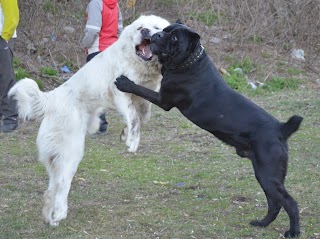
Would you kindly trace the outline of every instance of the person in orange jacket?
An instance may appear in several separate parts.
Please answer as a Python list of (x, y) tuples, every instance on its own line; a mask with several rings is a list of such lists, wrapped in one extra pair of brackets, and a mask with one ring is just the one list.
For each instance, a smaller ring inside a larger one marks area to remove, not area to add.
[[(85, 49), (87, 56), (86, 61), (89, 61), (98, 54), (107, 48), (116, 41), (117, 41), (118, 37), (123, 29), (122, 17), (120, 9), (118, 4), (118, 0), (90, 0), (86, 10), (86, 18), (87, 20), (82, 40), (82, 44)], [(107, 129), (107, 124), (106, 118), (104, 113), (100, 117), (101, 121), (99, 133), (106, 133)]]
[(9, 45), (11, 39), (14, 35), (19, 22), (19, 9), (17, 0), (0, 0), (0, 117), (0, 131), (6, 133), (11, 132), (17, 128), (18, 124), (18, 117), (16, 105), (16, 101), (8, 97), (7, 95), (12, 86), (16, 83), (14, 75), (13, 62), (13, 55), (12, 50)]

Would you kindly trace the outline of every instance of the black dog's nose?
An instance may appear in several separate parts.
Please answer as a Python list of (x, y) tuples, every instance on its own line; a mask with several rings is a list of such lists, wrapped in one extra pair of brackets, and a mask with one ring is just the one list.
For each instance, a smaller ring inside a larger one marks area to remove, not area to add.
[(150, 36), (150, 30), (146, 28), (142, 28), (141, 31), (142, 36)]
[(158, 32), (156, 33), (152, 36), (151, 41), (154, 41), (159, 39), (163, 37), (163, 32)]

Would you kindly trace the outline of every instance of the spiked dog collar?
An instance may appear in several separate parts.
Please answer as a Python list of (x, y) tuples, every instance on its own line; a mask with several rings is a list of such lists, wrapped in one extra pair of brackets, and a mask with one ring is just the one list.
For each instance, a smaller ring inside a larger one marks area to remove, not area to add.
[(174, 70), (180, 70), (185, 68), (193, 64), (203, 55), (204, 51), (204, 47), (200, 44), (193, 53), (191, 53), (189, 57), (182, 63), (174, 68), (176, 69)]

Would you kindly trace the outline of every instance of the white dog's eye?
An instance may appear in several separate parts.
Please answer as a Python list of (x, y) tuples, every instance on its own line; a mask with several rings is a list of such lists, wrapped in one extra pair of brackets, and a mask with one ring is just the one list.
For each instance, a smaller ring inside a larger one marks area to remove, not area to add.
[(136, 30), (140, 31), (143, 27), (141, 26)]
[(159, 27), (155, 26), (153, 27), (157, 30), (161, 30)]

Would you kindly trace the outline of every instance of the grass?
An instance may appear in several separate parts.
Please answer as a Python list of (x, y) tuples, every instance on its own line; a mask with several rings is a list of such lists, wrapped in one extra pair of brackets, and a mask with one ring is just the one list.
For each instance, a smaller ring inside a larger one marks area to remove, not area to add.
[(13, 59), (13, 63), (14, 69), (15, 79), (18, 80), (25, 78), (30, 77), (30, 73), (24, 68), (23, 67), (21, 63), (21, 60), (18, 58), (14, 57)]
[[(30, 78), (30, 73), (24, 68), (23, 67), (19, 58), (14, 57), (13, 62), (15, 78), (16, 81), (18, 81), (25, 78)], [(34, 79), (38, 85), (38, 86), (42, 91), (44, 88), (44, 84), (42, 80), (38, 79)], [(41, 69), (43, 73), (47, 72), (51, 72), (51, 69), (50, 68), (46, 68), (46, 70)]]
[(42, 67), (41, 69), (40, 67), (40, 72), (45, 75), (52, 76), (56, 76), (58, 75), (58, 71), (53, 69), (49, 67)]
[[(208, 133), (191, 124), (176, 110), (165, 112), (153, 106), (153, 115), (151, 121), (143, 127), (140, 148), (136, 154), (126, 153), (126, 148), (119, 140), (119, 135), (123, 126), (119, 121), (118, 114), (108, 113), (109, 129), (107, 136), (87, 136), (85, 156), (80, 164), (73, 182), (69, 198), (69, 214), (67, 220), (62, 221), (59, 227), (54, 228), (44, 225), (41, 218), (42, 195), (47, 186), (48, 177), (42, 165), (37, 162), (37, 154), (35, 142), (38, 123), (22, 123), (17, 131), (11, 134), (0, 134), (0, 196), (0, 238), (102, 238), (107, 239), (128, 238), (132, 239), (151, 238), (219, 238), (282, 238), (281, 234), (288, 229), (289, 223), (286, 213), (282, 211), (276, 220), (266, 228), (256, 228), (249, 225), (249, 221), (264, 216), (267, 208), (264, 194), (255, 179), (250, 161), (237, 157), (233, 149), (223, 144)], [(320, 130), (320, 96), (318, 91), (306, 89), (286, 90), (254, 96), (253, 100), (282, 121), (286, 120), (293, 114), (301, 114), (304, 118), (301, 129), (289, 139), (290, 156), (286, 186), (294, 198), (298, 201), (300, 210), (302, 238), (319, 238), (320, 229), (320, 193), (319, 188)]]
[(248, 75), (255, 71), (259, 71), (259, 67), (253, 63), (251, 59), (246, 57), (240, 60), (235, 60), (233, 57), (225, 60), (230, 63), (227, 69), (228, 74), (224, 74), (224, 78), (230, 87), (234, 89), (243, 93), (248, 93), (251, 95), (268, 94), (271, 92), (287, 90), (297, 90), (301, 84), (301, 80), (296, 77), (304, 73), (302, 70), (296, 68), (288, 67), (283, 63), (279, 63), (282, 67), (286, 66), (286, 70), (290, 77), (284, 77), (272, 76), (267, 80), (263, 82), (256, 83), (254, 88), (249, 84), (249, 80)]
[(289, 67), (287, 70), (288, 74), (293, 75), (298, 75), (306, 73), (303, 71), (303, 70), (292, 67)]
[(43, 5), (43, 10), (47, 13), (56, 14), (58, 11), (58, 9), (56, 5), (50, 1), (45, 1)]
[(274, 77), (273, 77), (270, 80), (266, 81), (262, 88), (266, 89), (269, 91), (277, 91), (287, 89), (294, 90), (298, 89), (299, 86), (301, 81), (299, 79), (295, 78)]
[(189, 16), (190, 19), (195, 20), (196, 20), (203, 23), (208, 26), (213, 26), (216, 22), (218, 20), (218, 16), (217, 15), (213, 13), (212, 9), (211, 11), (199, 12), (190, 12), (188, 16)]

